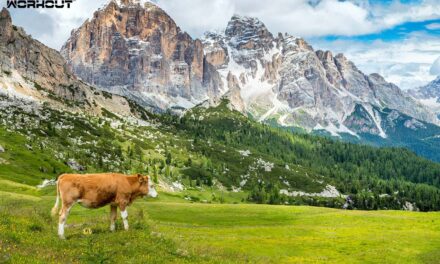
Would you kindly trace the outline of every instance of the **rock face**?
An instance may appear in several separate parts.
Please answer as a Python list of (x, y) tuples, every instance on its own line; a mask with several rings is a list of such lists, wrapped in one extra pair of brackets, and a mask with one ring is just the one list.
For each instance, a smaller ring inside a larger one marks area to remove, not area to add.
[(67, 164), (72, 170), (79, 171), (85, 171), (85, 170), (84, 166), (83, 166), (73, 159), (69, 159), (67, 162)]
[(382, 109), (393, 109), (400, 113), (431, 123), (439, 124), (438, 118), (424, 106), (405, 94), (396, 85), (386, 82), (379, 74), (365, 75), (342, 54), (334, 55), (328, 51), (316, 51), (303, 39), (281, 34), (274, 37), (259, 19), (234, 15), (223, 33), (208, 32), (202, 40), (204, 45), (206, 57), (221, 75), (224, 91), (234, 90), (239, 92), (241, 99), (236, 96), (233, 103), (261, 121), (273, 121), (284, 126), (296, 126), (310, 130), (326, 130), (335, 136), (344, 133), (356, 136), (365, 133), (388, 137), (382, 119)]
[(198, 103), (217, 96), (219, 87), (216, 74), (204, 55), (203, 46), (200, 40), (193, 40), (187, 33), (183, 32), (169, 16), (161, 9), (155, 5), (150, 3), (141, 4), (134, 0), (112, 1), (104, 8), (95, 12), (92, 20), (86, 22), (77, 30), (73, 31), (71, 36), (62, 49), (62, 54), (67, 60), (70, 68), (82, 79), (107, 91), (130, 96), (144, 104), (162, 109), (174, 107), (191, 107)]
[(419, 88), (417, 89), (411, 90), (410, 89), (409, 94), (420, 101), (420, 103), (431, 109), (436, 112), (436, 113), (440, 119), (440, 76), (427, 85)]
[(21, 100), (32, 101), (38, 103), (47, 102), (50, 106), (60, 110), (69, 110), (77, 112), (84, 112), (99, 115), (103, 112), (103, 108), (114, 113), (129, 117), (135, 117), (132, 110), (129, 102), (124, 98), (103, 93), (77, 79), (68, 68), (64, 59), (58, 51), (51, 49), (27, 35), (22, 28), (17, 27), (13, 25), (9, 12), (4, 8), (0, 13), (0, 96), (5, 96), (13, 99), (17, 98)]
[[(13, 26), (9, 12), (4, 8), (0, 14), (0, 70), (9, 73), (16, 69), (23, 77), (31, 79), (40, 85), (57, 92), (62, 93), (62, 86), (67, 87), (75, 82), (74, 77), (66, 69), (64, 60), (57, 51), (53, 50), (34, 40), (27, 35), (22, 28)], [(72, 98), (71, 94), (66, 92), (65, 95)]]
[(189, 108), (203, 101), (213, 103), (223, 96), (229, 97), (232, 107), (261, 121), (274, 122), (283, 126), (302, 127), (309, 131), (324, 130), (333, 135), (349, 134), (355, 136), (365, 133), (387, 138), (387, 129), (382, 119), (391, 111), (433, 124), (440, 124), (439, 118), (416, 99), (404, 93), (396, 86), (387, 82), (378, 74), (366, 75), (342, 54), (334, 55), (329, 51), (315, 51), (305, 40), (285, 34), (274, 35), (256, 18), (234, 15), (223, 32), (209, 32), (200, 40), (194, 40), (180, 29), (164, 11), (152, 3), (141, 4), (135, 0), (113, 1), (95, 13), (93, 19), (84, 23), (79, 29), (74, 31), (62, 50), (62, 54), (68, 61), (69, 67), (82, 79), (107, 91), (129, 96), (144, 104), (163, 110), (171, 108)]

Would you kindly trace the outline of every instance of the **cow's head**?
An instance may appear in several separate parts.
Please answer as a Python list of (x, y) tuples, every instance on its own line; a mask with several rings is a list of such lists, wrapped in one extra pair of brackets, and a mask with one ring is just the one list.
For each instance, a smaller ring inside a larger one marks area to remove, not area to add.
[(153, 182), (150, 178), (150, 176), (143, 176), (139, 174), (137, 174), (140, 185), (140, 191), (143, 196), (147, 196), (152, 197), (154, 198), (158, 196), (158, 194), (156, 190)]

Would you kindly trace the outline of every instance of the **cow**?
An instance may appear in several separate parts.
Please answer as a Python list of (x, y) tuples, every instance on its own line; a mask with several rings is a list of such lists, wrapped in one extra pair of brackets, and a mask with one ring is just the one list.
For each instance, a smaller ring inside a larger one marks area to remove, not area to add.
[(110, 204), (110, 230), (115, 232), (115, 222), (117, 215), (117, 208), (119, 207), (125, 230), (129, 230), (127, 207), (132, 204), (135, 199), (146, 196), (157, 197), (157, 192), (149, 176), (143, 176), (139, 174), (128, 176), (122, 174), (112, 173), (104, 173), (102, 174), (64, 174), (59, 177), (57, 183), (57, 195), (55, 204), (52, 210), (52, 215), (55, 216), (58, 211), (61, 198), (62, 207), (59, 213), (58, 235), (61, 239), (65, 239), (64, 232), (64, 227), (68, 216), (72, 207), (77, 203), (87, 208), (94, 209), (103, 207)]

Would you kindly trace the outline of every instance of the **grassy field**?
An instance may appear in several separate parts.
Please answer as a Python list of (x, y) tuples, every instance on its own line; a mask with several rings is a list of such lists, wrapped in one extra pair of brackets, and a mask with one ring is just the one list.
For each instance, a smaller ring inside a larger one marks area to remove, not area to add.
[[(5, 191), (0, 191), (0, 263), (221, 263), (437, 263), (440, 258), (440, 213), (415, 213), (395, 211), (344, 211), (324, 208), (233, 204), (209, 204), (178, 202), (177, 198), (170, 195), (163, 195), (157, 200), (138, 201), (129, 211), (132, 230), (127, 232), (123, 231), (119, 220), (118, 231), (112, 234), (108, 230), (108, 208), (89, 210), (76, 206), (72, 211), (66, 231), (67, 241), (59, 241), (56, 235), (56, 221), (48, 214), (55, 198), (25, 187), (10, 184), (9, 189), (20, 188), (21, 194)], [(93, 231), (91, 235), (83, 233), (88, 227)]]

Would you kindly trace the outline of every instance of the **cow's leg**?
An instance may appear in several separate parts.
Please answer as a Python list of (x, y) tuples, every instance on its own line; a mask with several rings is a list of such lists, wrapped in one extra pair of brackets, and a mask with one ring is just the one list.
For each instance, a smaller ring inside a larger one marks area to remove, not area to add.
[(62, 209), (61, 209), (60, 213), (58, 229), (58, 234), (61, 239), (65, 239), (64, 233), (64, 229), (67, 218), (73, 205), (73, 202), (72, 204), (68, 203), (63, 203)]
[(111, 224), (110, 225), (110, 229), (111, 231), (115, 231), (115, 221), (117, 217), (117, 206), (111, 205), (110, 220)]
[(123, 220), (124, 228), (126, 230), (130, 229), (129, 228), (128, 219), (127, 206), (125, 205), (120, 205), (121, 216)]

